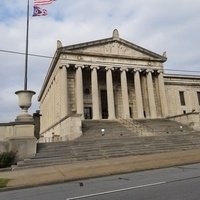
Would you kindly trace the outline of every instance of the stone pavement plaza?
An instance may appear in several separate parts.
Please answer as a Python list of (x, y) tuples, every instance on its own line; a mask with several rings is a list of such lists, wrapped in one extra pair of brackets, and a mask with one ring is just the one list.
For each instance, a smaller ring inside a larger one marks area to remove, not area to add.
[(133, 172), (151, 169), (161, 168), (173, 166), (189, 164), (196, 163), (200, 163), (200, 149), (190, 150), (173, 152), (161, 153), (146, 155), (130, 156), (114, 158), (107, 159), (103, 159), (88, 161), (84, 161), (71, 164), (63, 165), (55, 165), (46, 167), (25, 169), (10, 171), (0, 171), (0, 178), (10, 179), (6, 188), (0, 189), (0, 191), (12, 189), (17, 189), (21, 188), (32, 187), (40, 185), (46, 185), (55, 183), (59, 183), (68, 181), (84, 179), (95, 177), (106, 176), (123, 173)]

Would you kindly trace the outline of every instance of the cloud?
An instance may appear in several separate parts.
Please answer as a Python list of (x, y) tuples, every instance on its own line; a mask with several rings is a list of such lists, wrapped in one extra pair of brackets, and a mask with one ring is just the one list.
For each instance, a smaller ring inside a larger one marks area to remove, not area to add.
[[(30, 17), (29, 53), (53, 56), (56, 48), (56, 43), (57, 39), (61, 40), (63, 45), (67, 45), (94, 40), (111, 37), (113, 28), (117, 28), (122, 38), (155, 52), (161, 54), (167, 50), (168, 60), (165, 64), (165, 68), (175, 69), (179, 69), (199, 70), (200, 58), (199, 42), (200, 22), (199, 12), (200, 2), (197, 0), (176, 0), (172, 1), (158, 0), (117, 0), (83, 0), (58, 0), (54, 3), (46, 7), (49, 14), (45, 17)], [(14, 119), (19, 111), (17, 104), (17, 97), (14, 92), (23, 88), (24, 70), (24, 56), (0, 52), (0, 98), (1, 102), (0, 109), (0, 121), (10, 121)], [(1, 32), (0, 43), (0, 50), (10, 50), (24, 52), (25, 48), (26, 24), (26, 4), (24, 0), (0, 0), (0, 28)], [(37, 98), (49, 65), (52, 59), (29, 56), (28, 81), (28, 88), (37, 92), (33, 99), (33, 105), (30, 112), (34, 112), (38, 107)], [(30, 1), (31, 7), (30, 12), (32, 12), (32, 1)]]

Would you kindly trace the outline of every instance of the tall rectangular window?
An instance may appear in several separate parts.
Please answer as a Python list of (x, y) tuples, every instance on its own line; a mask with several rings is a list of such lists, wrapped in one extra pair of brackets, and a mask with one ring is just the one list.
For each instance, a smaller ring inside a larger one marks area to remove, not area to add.
[(185, 104), (184, 92), (183, 91), (179, 91), (180, 101), (182, 106), (186, 105)]
[(199, 105), (200, 105), (200, 92), (197, 92), (197, 96)]

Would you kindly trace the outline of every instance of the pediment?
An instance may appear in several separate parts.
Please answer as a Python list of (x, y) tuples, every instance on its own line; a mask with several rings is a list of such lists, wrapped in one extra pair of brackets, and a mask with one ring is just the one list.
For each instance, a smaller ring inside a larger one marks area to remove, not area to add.
[(101, 45), (94, 46), (88, 47), (83, 48), (78, 50), (79, 52), (90, 53), (94, 53), (110, 55), (130, 56), (139, 57), (146, 57), (148, 56), (143, 53), (135, 50), (123, 44), (116, 41), (113, 42)]
[(143, 48), (134, 44), (119, 38), (120, 39), (115, 40), (112, 38), (106, 38), (108, 39), (101, 40), (85, 43), (69, 46), (63, 47), (64, 50), (69, 51), (76, 53), (88, 54), (92, 55), (92, 54), (96, 55), (105, 56), (116, 56), (128, 58), (148, 59), (153, 59), (159, 60), (162, 62), (166, 61), (166, 58), (160, 55)]

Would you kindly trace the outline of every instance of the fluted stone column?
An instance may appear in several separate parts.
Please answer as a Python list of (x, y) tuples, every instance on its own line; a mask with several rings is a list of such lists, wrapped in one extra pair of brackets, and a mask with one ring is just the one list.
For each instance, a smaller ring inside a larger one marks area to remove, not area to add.
[(92, 107), (93, 119), (100, 119), (99, 101), (99, 93), (98, 80), (97, 69), (99, 69), (99, 67), (95, 66), (91, 66), (92, 71), (91, 74), (91, 79), (92, 95)]
[(147, 86), (148, 96), (149, 102), (150, 112), (151, 118), (156, 118), (157, 114), (156, 116), (156, 108), (155, 99), (153, 85), (152, 74), (153, 70), (146, 70), (147, 74)]
[(136, 101), (137, 109), (138, 119), (143, 119), (144, 117), (144, 110), (143, 105), (142, 94), (141, 87), (140, 74), (138, 74), (142, 71), (141, 70), (136, 68), (135, 70), (134, 68), (134, 81), (135, 89)]
[(82, 114), (83, 119), (84, 118), (83, 107), (83, 85), (82, 70), (83, 66), (79, 65), (74, 66), (77, 68), (76, 73), (76, 106), (77, 112), (78, 114)]
[(162, 70), (158, 70), (158, 80), (159, 92), (161, 104), (162, 116), (164, 117), (168, 116), (168, 109), (166, 96), (165, 89), (164, 85), (163, 72)]
[(52, 95), (53, 91), (52, 85), (51, 83), (49, 95), (50, 95), (50, 124), (54, 123), (53, 122), (53, 113), (52, 109), (53, 101), (53, 93)]
[(107, 67), (106, 70), (107, 70), (106, 73), (106, 77), (107, 93), (108, 109), (108, 119), (115, 119), (115, 111), (114, 96), (113, 86), (112, 71), (111, 72), (112, 68)]
[(122, 95), (123, 111), (123, 118), (130, 118), (129, 105), (129, 100), (128, 91), (127, 80), (126, 71), (128, 71), (128, 69), (126, 68), (122, 68), (120, 69), (121, 71), (121, 89)]
[(47, 122), (48, 120), (47, 124), (49, 127), (50, 122), (51, 124), (50, 119), (51, 110), (50, 99), (50, 90), (49, 88), (47, 95), (48, 109), (48, 118)]
[(52, 107), (53, 115), (53, 124), (55, 121), (55, 79), (54, 79), (52, 84), (53, 94), (53, 103)]
[(68, 89), (67, 74), (67, 68), (69, 68), (69, 65), (66, 65), (59, 68), (61, 69), (60, 74), (61, 72), (60, 76), (61, 80), (60, 79), (61, 88), (60, 86), (61, 90), (60, 92), (61, 102), (61, 117), (64, 117), (68, 115), (69, 114), (68, 107)]

